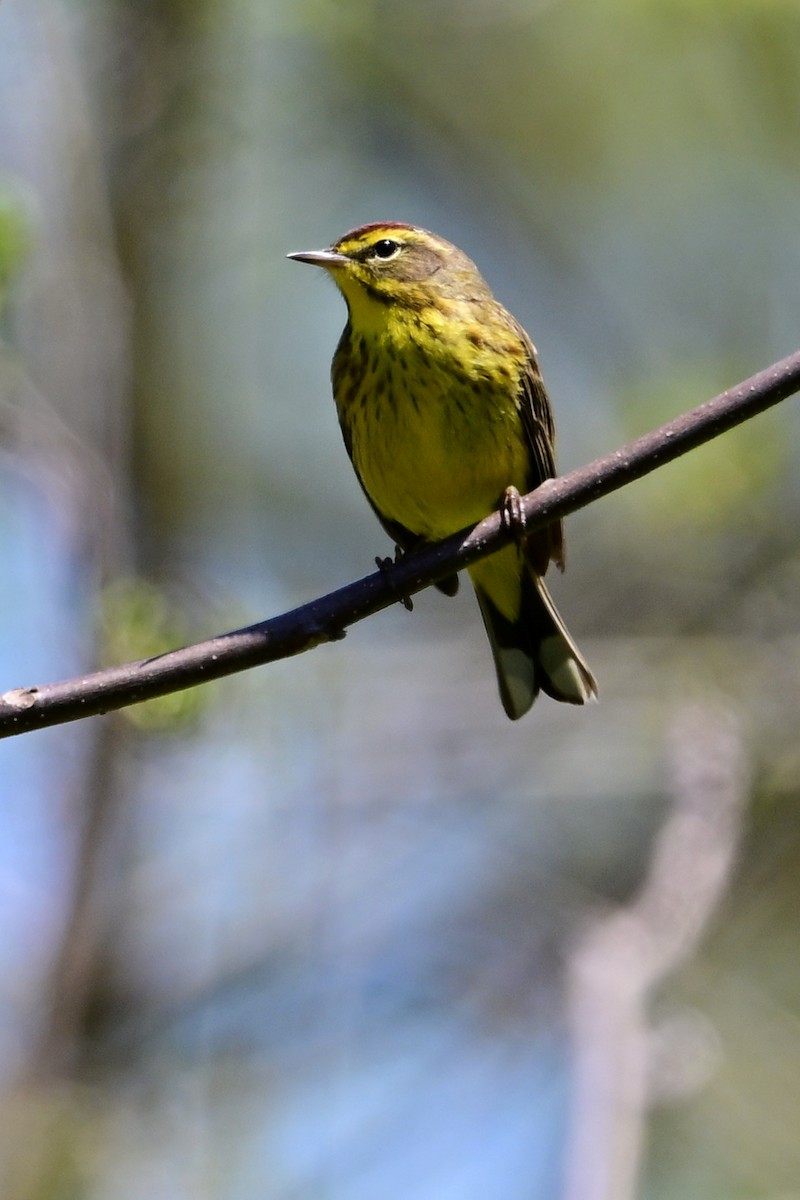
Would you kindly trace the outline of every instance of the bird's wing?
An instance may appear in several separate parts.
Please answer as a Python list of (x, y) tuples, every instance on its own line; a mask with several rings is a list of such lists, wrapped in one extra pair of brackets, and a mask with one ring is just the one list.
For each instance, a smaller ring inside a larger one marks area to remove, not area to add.
[[(520, 379), (518, 401), (522, 423), (531, 457), (530, 490), (556, 475), (555, 452), (555, 430), (552, 411), (542, 377), (535, 348), (523, 328), (514, 322), (516, 330), (526, 347), (526, 361)], [(560, 520), (530, 537), (526, 549), (526, 556), (537, 574), (543, 576), (551, 560), (563, 571), (565, 559), (563, 526)]]

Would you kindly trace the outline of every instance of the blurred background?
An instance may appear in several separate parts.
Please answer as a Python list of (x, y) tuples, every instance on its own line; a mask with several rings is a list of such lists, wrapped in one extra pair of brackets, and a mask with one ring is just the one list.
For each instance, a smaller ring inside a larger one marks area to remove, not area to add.
[[(800, 1195), (800, 810), (800, 700), (798, 412), (792, 401), (568, 520), (569, 569), (552, 590), (600, 681), (601, 703), (578, 711), (543, 700), (519, 725), (504, 718), (471, 589), (450, 600), (431, 592), (355, 626), (343, 643), (130, 712), (5, 741), (0, 748), (0, 1192), (5, 1200), (458, 1200), (797, 1199)], [(558, 419), (562, 470), (603, 454), (798, 348), (800, 9), (790, 0), (5, 0), (0, 18), (0, 690), (72, 676), (272, 616), (367, 573), (390, 546), (359, 490), (340, 440), (327, 374), (345, 308), (327, 280), (284, 259), (376, 218), (421, 223), (462, 246), (536, 340)]]

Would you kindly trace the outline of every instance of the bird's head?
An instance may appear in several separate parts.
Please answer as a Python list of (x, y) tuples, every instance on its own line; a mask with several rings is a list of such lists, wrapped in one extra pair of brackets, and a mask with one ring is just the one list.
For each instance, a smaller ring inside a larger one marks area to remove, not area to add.
[(471, 260), (455, 246), (430, 232), (406, 224), (386, 222), (365, 225), (346, 234), (327, 249), (292, 253), (290, 258), (322, 267), (330, 273), (346, 300), (352, 319), (358, 324), (370, 318), (370, 323), (380, 318), (379, 310), (396, 307), (420, 309), (450, 298), (454, 300), (486, 299), (491, 293)]

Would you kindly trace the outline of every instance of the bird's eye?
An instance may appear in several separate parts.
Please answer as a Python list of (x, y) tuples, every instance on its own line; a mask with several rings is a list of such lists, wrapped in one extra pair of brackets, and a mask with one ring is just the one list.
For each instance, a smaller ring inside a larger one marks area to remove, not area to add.
[(373, 248), (373, 256), (385, 261), (395, 257), (399, 252), (401, 248), (399, 243), (391, 239), (385, 238), (376, 242)]

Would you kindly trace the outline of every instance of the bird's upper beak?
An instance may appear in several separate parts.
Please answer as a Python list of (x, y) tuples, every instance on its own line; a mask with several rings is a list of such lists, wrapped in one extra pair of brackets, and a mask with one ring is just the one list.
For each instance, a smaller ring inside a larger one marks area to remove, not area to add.
[(290, 259), (326, 268), (334, 268), (348, 264), (350, 261), (348, 257), (332, 249), (295, 252), (286, 255)]

